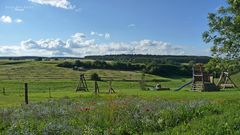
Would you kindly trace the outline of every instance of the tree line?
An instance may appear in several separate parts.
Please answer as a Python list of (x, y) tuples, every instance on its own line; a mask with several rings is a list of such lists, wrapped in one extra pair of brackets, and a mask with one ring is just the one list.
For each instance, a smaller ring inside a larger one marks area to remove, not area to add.
[(193, 65), (176, 65), (164, 64), (160, 64), (156, 62), (152, 62), (147, 64), (140, 64), (125, 62), (118, 62), (120, 61), (114, 62), (110, 62), (95, 60), (97, 61), (85, 61), (75, 60), (77, 61), (73, 62), (66, 61), (57, 65), (60, 67), (62, 67), (76, 69), (82, 68), (80, 69), (107, 69), (116, 70), (135, 71), (141, 71), (145, 73), (162, 76), (191, 76), (192, 72), (191, 70), (192, 66)]
[(212, 57), (204, 56), (187, 56), (169, 55), (150, 55), (132, 54), (123, 54), (119, 55), (112, 55), (94, 56), (86, 56), (85, 59), (99, 60), (102, 61), (116, 61), (123, 62), (138, 63), (142, 63), (146, 64), (147, 63), (156, 62), (160, 64), (164, 64), (177, 65), (184, 63), (188, 63), (192, 61), (193, 61), (196, 63), (207, 63), (211, 58)]

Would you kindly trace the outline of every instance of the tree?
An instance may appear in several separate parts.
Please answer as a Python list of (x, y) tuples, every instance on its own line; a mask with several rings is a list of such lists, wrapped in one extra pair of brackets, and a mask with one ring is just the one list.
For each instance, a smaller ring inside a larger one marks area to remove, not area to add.
[(208, 17), (209, 21), (209, 30), (203, 33), (203, 38), (206, 43), (213, 42), (214, 45), (211, 49), (213, 53), (213, 55), (218, 56), (230, 58), (239, 58), (240, 54), (240, 0), (227, 0), (228, 2), (228, 7), (220, 7), (217, 13), (209, 13)]
[(228, 60), (220, 58), (213, 58), (215, 59), (211, 59), (208, 64), (205, 65), (206, 70), (210, 73), (215, 73), (220, 74), (222, 72), (226, 72), (226, 71), (230, 73), (231, 74), (233, 74), (239, 71), (239, 65), (237, 60)]
[(188, 62), (188, 66), (191, 67), (192, 67), (197, 63), (193, 60), (192, 60)]
[(91, 80), (96, 81), (101, 81), (101, 80), (100, 76), (96, 73), (92, 73), (94, 74), (91, 74)]
[(75, 66), (79, 67), (83, 66), (83, 64), (80, 60), (76, 60), (74, 64)]
[(73, 63), (71, 62), (66, 61), (57, 65), (60, 67), (73, 68)]
[(37, 57), (39, 58), (35, 58), (35, 61), (42, 61), (44, 59), (41, 57)]
[[(229, 70), (225, 68), (237, 66), (236, 64), (239, 64), (240, 50), (240, 0), (227, 0), (228, 6), (226, 7), (220, 7), (216, 13), (209, 13), (208, 17), (209, 23), (209, 30), (203, 33), (203, 40), (207, 43), (213, 43), (213, 45), (211, 49), (212, 53), (213, 56), (215, 60), (213, 60), (208, 64), (211, 66), (215, 64), (218, 64), (214, 66), (220, 67), (221, 70)], [(226, 67), (222, 67), (222, 65), (229, 65)]]
[(93, 62), (92, 65), (93, 68), (104, 69), (108, 68), (107, 67), (107, 63), (105, 61), (101, 61), (97, 60)]

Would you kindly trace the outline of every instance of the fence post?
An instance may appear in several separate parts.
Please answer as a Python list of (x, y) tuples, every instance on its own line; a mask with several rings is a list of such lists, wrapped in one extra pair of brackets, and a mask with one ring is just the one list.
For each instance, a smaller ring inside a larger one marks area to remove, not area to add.
[(95, 94), (99, 94), (99, 87), (97, 81), (95, 81), (95, 88), (94, 86), (95, 90)]
[(28, 104), (28, 84), (26, 83), (24, 84), (25, 88), (25, 104)]

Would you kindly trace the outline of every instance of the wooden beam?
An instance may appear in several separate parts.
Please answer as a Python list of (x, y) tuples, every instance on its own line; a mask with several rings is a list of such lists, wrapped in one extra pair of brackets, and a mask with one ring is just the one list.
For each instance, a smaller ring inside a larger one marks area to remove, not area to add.
[(25, 104), (26, 104), (30, 103), (28, 101), (28, 84), (26, 82), (24, 85), (25, 90), (24, 94), (25, 92), (24, 96), (25, 94)]

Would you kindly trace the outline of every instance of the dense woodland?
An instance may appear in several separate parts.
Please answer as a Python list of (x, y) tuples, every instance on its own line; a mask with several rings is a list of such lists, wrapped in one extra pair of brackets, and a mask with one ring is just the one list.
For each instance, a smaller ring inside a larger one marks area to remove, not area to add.
[[(87, 69), (110, 69), (117, 70), (138, 71), (142, 71), (142, 72), (151, 74), (155, 75), (176, 77), (177, 76), (191, 76), (192, 72), (191, 69), (193, 64), (196, 63), (207, 63), (210, 59), (210, 57), (204, 56), (182, 56), (160, 55), (132, 55), (123, 54), (121, 55), (115, 55), (93, 56), (86, 56), (85, 59), (90, 59), (95, 61), (87, 61), (83, 62), (79, 60), (78, 60), (74, 62), (65, 62), (58, 65), (60, 67), (74, 68), (81, 67)], [(106, 61), (110, 61), (111, 62), (106, 62)]]
[(164, 64), (160, 64), (156, 62), (151, 62), (148, 64), (138, 64), (134, 63), (134, 64), (127, 62), (108, 62), (96, 60), (97, 61), (85, 61), (75, 60), (77, 61), (73, 62), (66, 61), (62, 63), (58, 64), (59, 67), (72, 68), (76, 70), (80, 67), (84, 69), (107, 69), (116, 70), (135, 71), (142, 71), (145, 73), (146, 73), (163, 76), (190, 76), (191, 74), (191, 65), (178, 65)]

